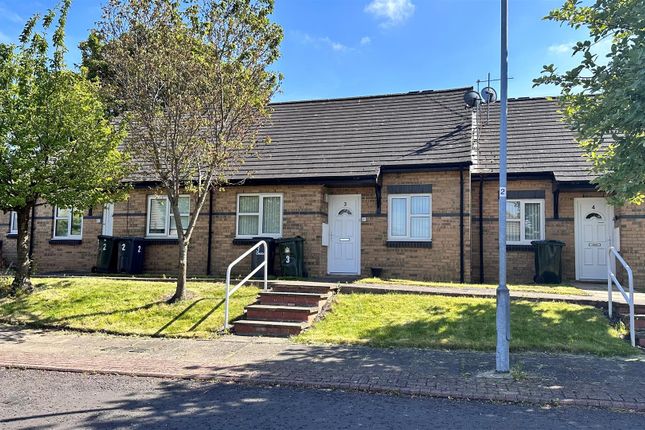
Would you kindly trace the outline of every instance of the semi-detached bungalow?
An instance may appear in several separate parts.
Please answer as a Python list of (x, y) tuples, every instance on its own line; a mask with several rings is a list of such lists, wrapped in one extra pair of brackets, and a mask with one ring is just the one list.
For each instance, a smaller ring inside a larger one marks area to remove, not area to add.
[[(271, 137), (271, 144), (260, 147), (257, 155), (245, 163), (243, 175), (250, 174), (250, 180), (212, 193), (199, 220), (190, 249), (190, 275), (223, 275), (228, 264), (255, 242), (254, 237), (304, 237), (305, 266), (309, 276), (350, 275), (370, 276), (373, 268), (380, 268), (384, 277), (465, 282), (495, 282), (497, 278), (498, 103), (475, 111), (464, 106), (463, 96), (471, 87), (446, 90), (273, 104), (272, 120), (260, 133)], [(634, 269), (636, 286), (645, 284), (645, 206), (612, 207), (590, 181), (589, 165), (558, 112), (558, 102), (538, 97), (509, 100), (509, 169), (507, 223), (508, 277), (510, 282), (531, 282), (534, 273), (531, 240), (554, 239), (564, 241), (564, 279), (595, 280), (606, 278), (607, 249), (614, 244)], [(82, 217), (65, 208), (38, 206), (34, 220), (31, 250), (37, 272), (90, 272), (96, 263), (98, 234), (146, 238), (145, 273), (170, 273), (176, 268), (176, 234), (165, 196), (149, 181), (139, 178), (127, 201), (83, 211)], [(7, 263), (15, 258), (15, 218), (3, 213), (0, 224), (6, 233), (2, 238), (2, 255)], [(181, 206), (182, 216), (190, 217), (193, 203), (187, 194)]]

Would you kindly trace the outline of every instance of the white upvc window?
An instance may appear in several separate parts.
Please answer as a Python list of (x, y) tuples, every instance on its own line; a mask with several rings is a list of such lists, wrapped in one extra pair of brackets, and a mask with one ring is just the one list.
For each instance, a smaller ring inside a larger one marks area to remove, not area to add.
[(388, 240), (395, 241), (432, 241), (432, 194), (390, 194), (388, 198)]
[(17, 234), (18, 232), (18, 227), (17, 212), (13, 211), (11, 211), (9, 215), (10, 221), (9, 234)]
[(73, 208), (65, 208), (55, 207), (54, 214), (54, 220), (53, 239), (62, 239), (77, 240), (82, 239), (83, 216), (83, 212)]
[(545, 224), (544, 199), (524, 199), (518, 200), (514, 199), (512, 200), (507, 200), (506, 217), (506, 243), (510, 245), (530, 245), (532, 240), (544, 240), (545, 236)]
[[(147, 222), (146, 231), (146, 236), (150, 237), (167, 238), (177, 238), (177, 232), (175, 218), (169, 200), (167, 196), (151, 195), (148, 198)], [(185, 230), (188, 226), (190, 221), (190, 195), (180, 195), (178, 199), (178, 204), (181, 220), (181, 224)]]
[(278, 238), (282, 236), (283, 198), (282, 194), (238, 194), (237, 199), (236, 234), (236, 238), (251, 238), (259, 236)]

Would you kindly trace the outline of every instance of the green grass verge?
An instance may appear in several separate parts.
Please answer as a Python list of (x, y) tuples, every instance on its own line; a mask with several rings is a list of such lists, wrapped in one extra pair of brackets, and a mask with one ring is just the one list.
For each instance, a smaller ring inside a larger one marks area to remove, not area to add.
[[(210, 338), (216, 336), (223, 326), (224, 310), (224, 286), (219, 283), (191, 282), (187, 284), (188, 300), (170, 305), (164, 301), (174, 293), (175, 284), (170, 282), (150, 282), (138, 280), (113, 280), (97, 277), (82, 278), (33, 278), (37, 289), (33, 294), (15, 299), (0, 299), (0, 320), (15, 323), (24, 323), (36, 326), (46, 326), (133, 335)], [(244, 307), (254, 301), (259, 290), (254, 287), (242, 287), (230, 298), (230, 315), (231, 320), (242, 315)]]
[[(297, 337), (296, 341), (308, 343), (361, 344), (381, 347), (421, 347), (494, 351), (496, 338), (495, 325), (495, 299), (402, 294), (340, 294), (329, 312), (313, 328)], [(617, 328), (611, 326), (600, 310), (592, 307), (558, 302), (541, 302), (513, 301), (511, 305), (512, 351), (525, 350), (582, 353), (590, 353), (600, 355), (629, 355), (637, 352), (620, 338), (626, 333), (623, 327)]]
[[(364, 278), (353, 282), (357, 284), (396, 285), (409, 286), (423, 286), (430, 287), (453, 288), (457, 289), (462, 288), (497, 289), (497, 284), (481, 284), (438, 282), (431, 282), (401, 279)], [(517, 291), (543, 293), (566, 295), (579, 295), (583, 296), (588, 295), (584, 290), (568, 285), (516, 285), (512, 284), (507, 287), (512, 291)]]

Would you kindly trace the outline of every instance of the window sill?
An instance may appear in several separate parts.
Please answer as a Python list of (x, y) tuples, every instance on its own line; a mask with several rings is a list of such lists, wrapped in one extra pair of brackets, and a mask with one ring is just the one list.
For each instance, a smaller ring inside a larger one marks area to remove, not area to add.
[(56, 245), (81, 245), (82, 243), (82, 239), (70, 239), (54, 238), (49, 241), (49, 244)]
[(280, 237), (259, 236), (259, 237), (248, 238), (238, 237), (234, 238), (232, 242), (234, 246), (235, 245), (253, 245), (257, 243), (258, 241), (266, 239), (271, 240), (278, 240), (282, 238), (283, 237), (281, 237)]
[(432, 241), (404, 241), (388, 240), (386, 243), (386, 247), (393, 248), (432, 248)]
[(147, 237), (144, 239), (146, 244), (168, 245), (177, 244), (178, 244), (179, 240), (177, 237)]
[(533, 245), (529, 244), (506, 244), (506, 249), (507, 251), (530, 252), (534, 250), (534, 249)]
[(16, 238), (18, 237), (17, 233), (7, 233), (6, 236), (6, 238)]

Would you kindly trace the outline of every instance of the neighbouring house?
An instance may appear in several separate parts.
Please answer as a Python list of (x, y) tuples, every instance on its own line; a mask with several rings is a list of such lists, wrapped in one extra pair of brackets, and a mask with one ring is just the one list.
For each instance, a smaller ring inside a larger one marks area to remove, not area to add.
[[(474, 110), (465, 108), (463, 96), (469, 88), (274, 104), (271, 122), (260, 133), (271, 137), (271, 144), (259, 147), (257, 157), (248, 160), (241, 175), (251, 178), (212, 194), (201, 215), (190, 248), (189, 272), (193, 275), (224, 275), (227, 265), (261, 237), (276, 238), (298, 236), (305, 238), (305, 264), (308, 276), (349, 275), (370, 276), (372, 268), (381, 268), (384, 277), (461, 282), (495, 282), (497, 278), (498, 138), (499, 104)], [(512, 282), (531, 282), (534, 273), (531, 240), (556, 239), (564, 241), (564, 279), (595, 280), (605, 279), (608, 246), (615, 245), (634, 269), (636, 284), (645, 287), (645, 250), (638, 245), (645, 242), (645, 206), (612, 207), (590, 181), (589, 166), (570, 131), (560, 118), (557, 101), (543, 98), (523, 98), (509, 100), (508, 154), (509, 166), (507, 225), (508, 279)], [(128, 200), (77, 214), (72, 210), (42, 205), (36, 208), (31, 249), (37, 272), (90, 272), (96, 263), (98, 235), (145, 237), (146, 246), (144, 270), (151, 273), (172, 273), (176, 266), (176, 233), (167, 202), (152, 180), (137, 180)], [(15, 257), (15, 217), (3, 213), (0, 226), (4, 229), (2, 252), (8, 262)], [(191, 217), (193, 202), (188, 194), (181, 206), (182, 216)]]

